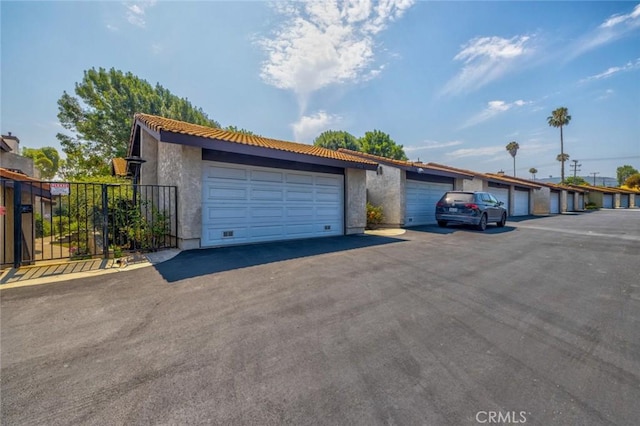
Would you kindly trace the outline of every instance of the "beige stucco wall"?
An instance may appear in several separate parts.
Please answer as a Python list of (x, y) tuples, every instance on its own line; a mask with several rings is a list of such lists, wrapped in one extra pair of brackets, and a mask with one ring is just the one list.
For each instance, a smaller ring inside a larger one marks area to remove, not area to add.
[(202, 155), (201, 148), (161, 142), (158, 146), (158, 160), (157, 165), (159, 185), (178, 186), (178, 248), (185, 250), (199, 248), (202, 229), (202, 215), (201, 211), (202, 203)]
[(38, 169), (34, 167), (33, 159), (26, 157), (21, 156), (16, 154), (12, 152), (8, 152), (0, 151), (0, 167), (12, 169), (18, 169), (29, 176), (33, 177), (40, 178), (40, 173)]
[(346, 212), (345, 225), (345, 234), (354, 234), (363, 233), (366, 226), (366, 192), (367, 178), (365, 170), (357, 169), (345, 169), (345, 208)]
[(145, 185), (158, 185), (158, 141), (153, 136), (143, 129), (141, 129), (140, 148), (140, 157), (146, 162), (141, 165), (140, 174), (140, 184)]
[(488, 182), (482, 179), (475, 177), (472, 179), (467, 179), (463, 180), (461, 190), (466, 191), (487, 191), (488, 187)]
[(549, 187), (544, 187), (544, 186), (539, 189), (535, 189), (531, 191), (531, 195), (532, 205), (530, 205), (531, 213), (535, 215), (546, 215), (550, 214), (550, 195), (551, 191)]
[(398, 168), (384, 165), (380, 165), (378, 171), (374, 170), (366, 170), (366, 185), (367, 201), (373, 205), (382, 207), (384, 219), (380, 226), (393, 227), (399, 227), (404, 225), (405, 192), (406, 172)]

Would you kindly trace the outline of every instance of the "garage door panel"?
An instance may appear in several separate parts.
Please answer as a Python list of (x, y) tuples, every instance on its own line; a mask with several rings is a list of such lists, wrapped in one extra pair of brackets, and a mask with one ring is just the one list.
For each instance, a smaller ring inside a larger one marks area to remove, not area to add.
[(341, 179), (337, 177), (333, 177), (317, 176), (315, 181), (316, 185), (325, 186), (330, 186), (335, 187), (337, 188), (341, 186)]
[(256, 166), (234, 165), (204, 161), (203, 183), (202, 246), (210, 246), (272, 241), (299, 238), (335, 235), (342, 235), (344, 230), (343, 176), (311, 172), (297, 172)]
[(205, 178), (216, 178), (228, 180), (239, 180), (246, 181), (248, 177), (247, 170), (241, 168), (233, 167), (217, 167), (209, 166), (205, 168)]
[(286, 176), (286, 183), (297, 184), (309, 185), (313, 184), (314, 178), (313, 176), (309, 175), (305, 175), (293, 173), (287, 173)]
[(567, 211), (575, 211), (574, 198), (574, 193), (568, 193), (567, 196)]
[(551, 192), (550, 195), (550, 214), (559, 214), (560, 212), (560, 193), (558, 192)]
[(283, 182), (283, 173), (279, 172), (275, 172), (261, 171), (251, 170), (251, 181), (256, 182)]
[(514, 209), (513, 216), (524, 216), (529, 214), (529, 202), (530, 198), (529, 195), (529, 191), (514, 190)]
[(281, 189), (272, 188), (251, 188), (251, 199), (257, 201), (275, 201), (282, 202), (284, 199), (283, 193), (285, 192)]
[(453, 185), (449, 183), (441, 183), (412, 180), (407, 180), (405, 188), (405, 218), (404, 222), (405, 226), (416, 226), (436, 223), (435, 216), (435, 205), (444, 193), (453, 189)]
[(303, 190), (301, 189), (286, 189), (286, 199), (289, 201), (313, 201), (314, 197), (313, 192), (308, 189)]
[(620, 197), (620, 207), (623, 208), (629, 208), (630, 203), (629, 199), (629, 195), (623, 194), (621, 194)]
[(611, 194), (603, 194), (603, 207), (606, 208), (613, 208), (613, 195)]

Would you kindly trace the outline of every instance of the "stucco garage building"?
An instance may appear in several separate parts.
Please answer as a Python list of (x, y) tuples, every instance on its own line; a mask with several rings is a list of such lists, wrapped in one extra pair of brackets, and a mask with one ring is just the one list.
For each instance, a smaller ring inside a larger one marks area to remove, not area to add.
[(431, 224), (435, 224), (435, 205), (445, 192), (456, 189), (462, 189), (462, 180), (472, 178), (470, 174), (452, 171), (422, 163), (389, 159), (384, 157), (343, 149), (339, 149), (340, 152), (352, 155), (375, 162), (379, 164), (377, 170), (367, 170), (367, 199), (371, 204), (382, 207), (384, 217), (383, 226), (394, 227), (407, 227)]
[[(145, 114), (135, 114), (128, 156), (144, 159), (139, 172), (141, 184), (174, 185), (178, 187), (178, 246), (182, 249), (315, 237), (362, 233), (366, 225), (366, 170), (376, 170), (376, 162), (319, 147), (226, 131)], [(136, 163), (130, 161), (129, 169)]]
[(533, 214), (533, 191), (542, 189), (540, 185), (522, 179), (514, 178), (501, 174), (481, 173), (468, 170), (460, 169), (433, 163), (428, 163), (429, 166), (438, 167), (448, 170), (469, 174), (473, 178), (462, 181), (464, 191), (479, 191), (490, 192), (500, 201), (502, 201), (510, 217), (519, 216), (524, 216)]

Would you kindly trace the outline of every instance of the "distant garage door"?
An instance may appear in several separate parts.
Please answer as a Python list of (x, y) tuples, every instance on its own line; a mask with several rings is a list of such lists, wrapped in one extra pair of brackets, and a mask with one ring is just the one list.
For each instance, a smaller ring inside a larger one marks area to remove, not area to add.
[(577, 209), (579, 210), (583, 210), (585, 209), (585, 205), (584, 194), (579, 194), (578, 197), (578, 205)]
[(571, 212), (574, 211), (575, 211), (574, 192), (568, 192), (567, 195), (567, 211)]
[(453, 184), (449, 183), (439, 183), (406, 179), (405, 216), (405, 226), (416, 226), (436, 223), (435, 216), (435, 205), (446, 191), (453, 190)]
[(611, 194), (603, 194), (603, 208), (613, 208), (613, 195)]
[(630, 203), (629, 202), (629, 198), (630, 198), (629, 194), (620, 194), (620, 207), (623, 208), (629, 208)]
[(529, 210), (530, 194), (529, 190), (522, 190), (516, 189), (514, 192), (514, 209), (513, 216), (522, 216), (529, 215)]
[(551, 191), (550, 194), (550, 214), (559, 214), (560, 212), (560, 195), (561, 193), (557, 191)]
[(343, 235), (344, 213), (343, 193), (344, 175), (319, 173), (206, 161), (203, 164), (202, 201), (202, 246), (215, 246), (324, 236)]
[(508, 215), (512, 215), (511, 214), (509, 206), (509, 189), (507, 188), (489, 187), (488, 192), (489, 192), (495, 196), (498, 201), (502, 201), (504, 206), (508, 213)]

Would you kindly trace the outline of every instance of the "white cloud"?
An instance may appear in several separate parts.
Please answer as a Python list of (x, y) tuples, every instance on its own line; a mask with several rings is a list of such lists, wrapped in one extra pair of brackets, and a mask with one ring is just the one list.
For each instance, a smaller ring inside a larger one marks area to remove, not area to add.
[(453, 60), (462, 61), (464, 65), (461, 71), (446, 84), (440, 94), (458, 94), (465, 91), (477, 89), (499, 78), (514, 69), (519, 60), (528, 55), (533, 50), (530, 46), (532, 40), (531, 36), (521, 35), (507, 39), (499, 37), (478, 37), (470, 40), (467, 44), (463, 45), (461, 51), (455, 56)]
[(595, 80), (599, 80), (608, 78), (618, 73), (632, 70), (640, 68), (640, 57), (634, 62), (630, 61), (623, 66), (611, 67), (604, 71), (598, 74), (587, 77), (579, 81), (583, 83)]
[(129, 23), (136, 26), (142, 28), (146, 28), (146, 22), (145, 17), (147, 9), (154, 6), (156, 4), (156, 0), (148, 0), (144, 1), (132, 2), (127, 2), (123, 3), (123, 4), (127, 10), (126, 14), (126, 18)]
[(153, 45), (152, 43), (151, 49), (153, 54), (157, 55), (161, 54), (164, 50), (164, 46), (158, 43), (154, 43)]
[(309, 143), (322, 132), (329, 129), (332, 126), (338, 124), (342, 118), (336, 115), (329, 114), (324, 111), (320, 111), (311, 115), (304, 115), (296, 122), (291, 124), (294, 134), (295, 141)]
[(495, 100), (487, 103), (487, 108), (468, 119), (459, 129), (462, 129), (476, 125), (488, 120), (515, 107), (520, 107), (532, 103), (531, 101), (517, 100), (511, 103), (500, 100)]
[(611, 16), (596, 28), (582, 37), (568, 49), (567, 61), (573, 59), (591, 50), (609, 43), (625, 36), (636, 29), (640, 28), (640, 3), (634, 7), (633, 11), (627, 14), (619, 14)]
[(321, 1), (275, 3), (275, 10), (284, 17), (283, 23), (273, 35), (259, 40), (259, 44), (267, 54), (267, 59), (262, 63), (261, 76), (265, 82), (278, 88), (293, 91), (297, 97), (301, 111), (305, 112), (309, 96), (316, 91), (334, 84), (363, 81), (373, 78), (381, 72), (382, 67), (374, 67), (375, 51), (375, 35), (386, 28), (388, 23), (397, 19), (413, 4), (414, 0), (383, 0), (375, 5), (371, 0), (319, 0)]
[(437, 149), (444, 148), (461, 145), (463, 143), (460, 141), (450, 141), (446, 142), (430, 141), (425, 141), (423, 145), (415, 146), (409, 146), (404, 148), (404, 152), (413, 152), (421, 150)]
[(607, 19), (604, 23), (600, 25), (600, 28), (611, 28), (617, 26), (626, 22), (631, 23), (637, 22), (637, 20), (640, 16), (640, 4), (638, 4), (631, 13), (627, 14), (621, 14), (614, 15)]
[(465, 148), (456, 150), (446, 154), (447, 157), (454, 159), (468, 157), (481, 157), (492, 156), (497, 154), (505, 150), (506, 143), (505, 146), (490, 146), (475, 148)]
[(109, 24), (107, 24), (106, 27), (109, 31), (115, 32), (119, 30), (120, 29), (116, 26)]

